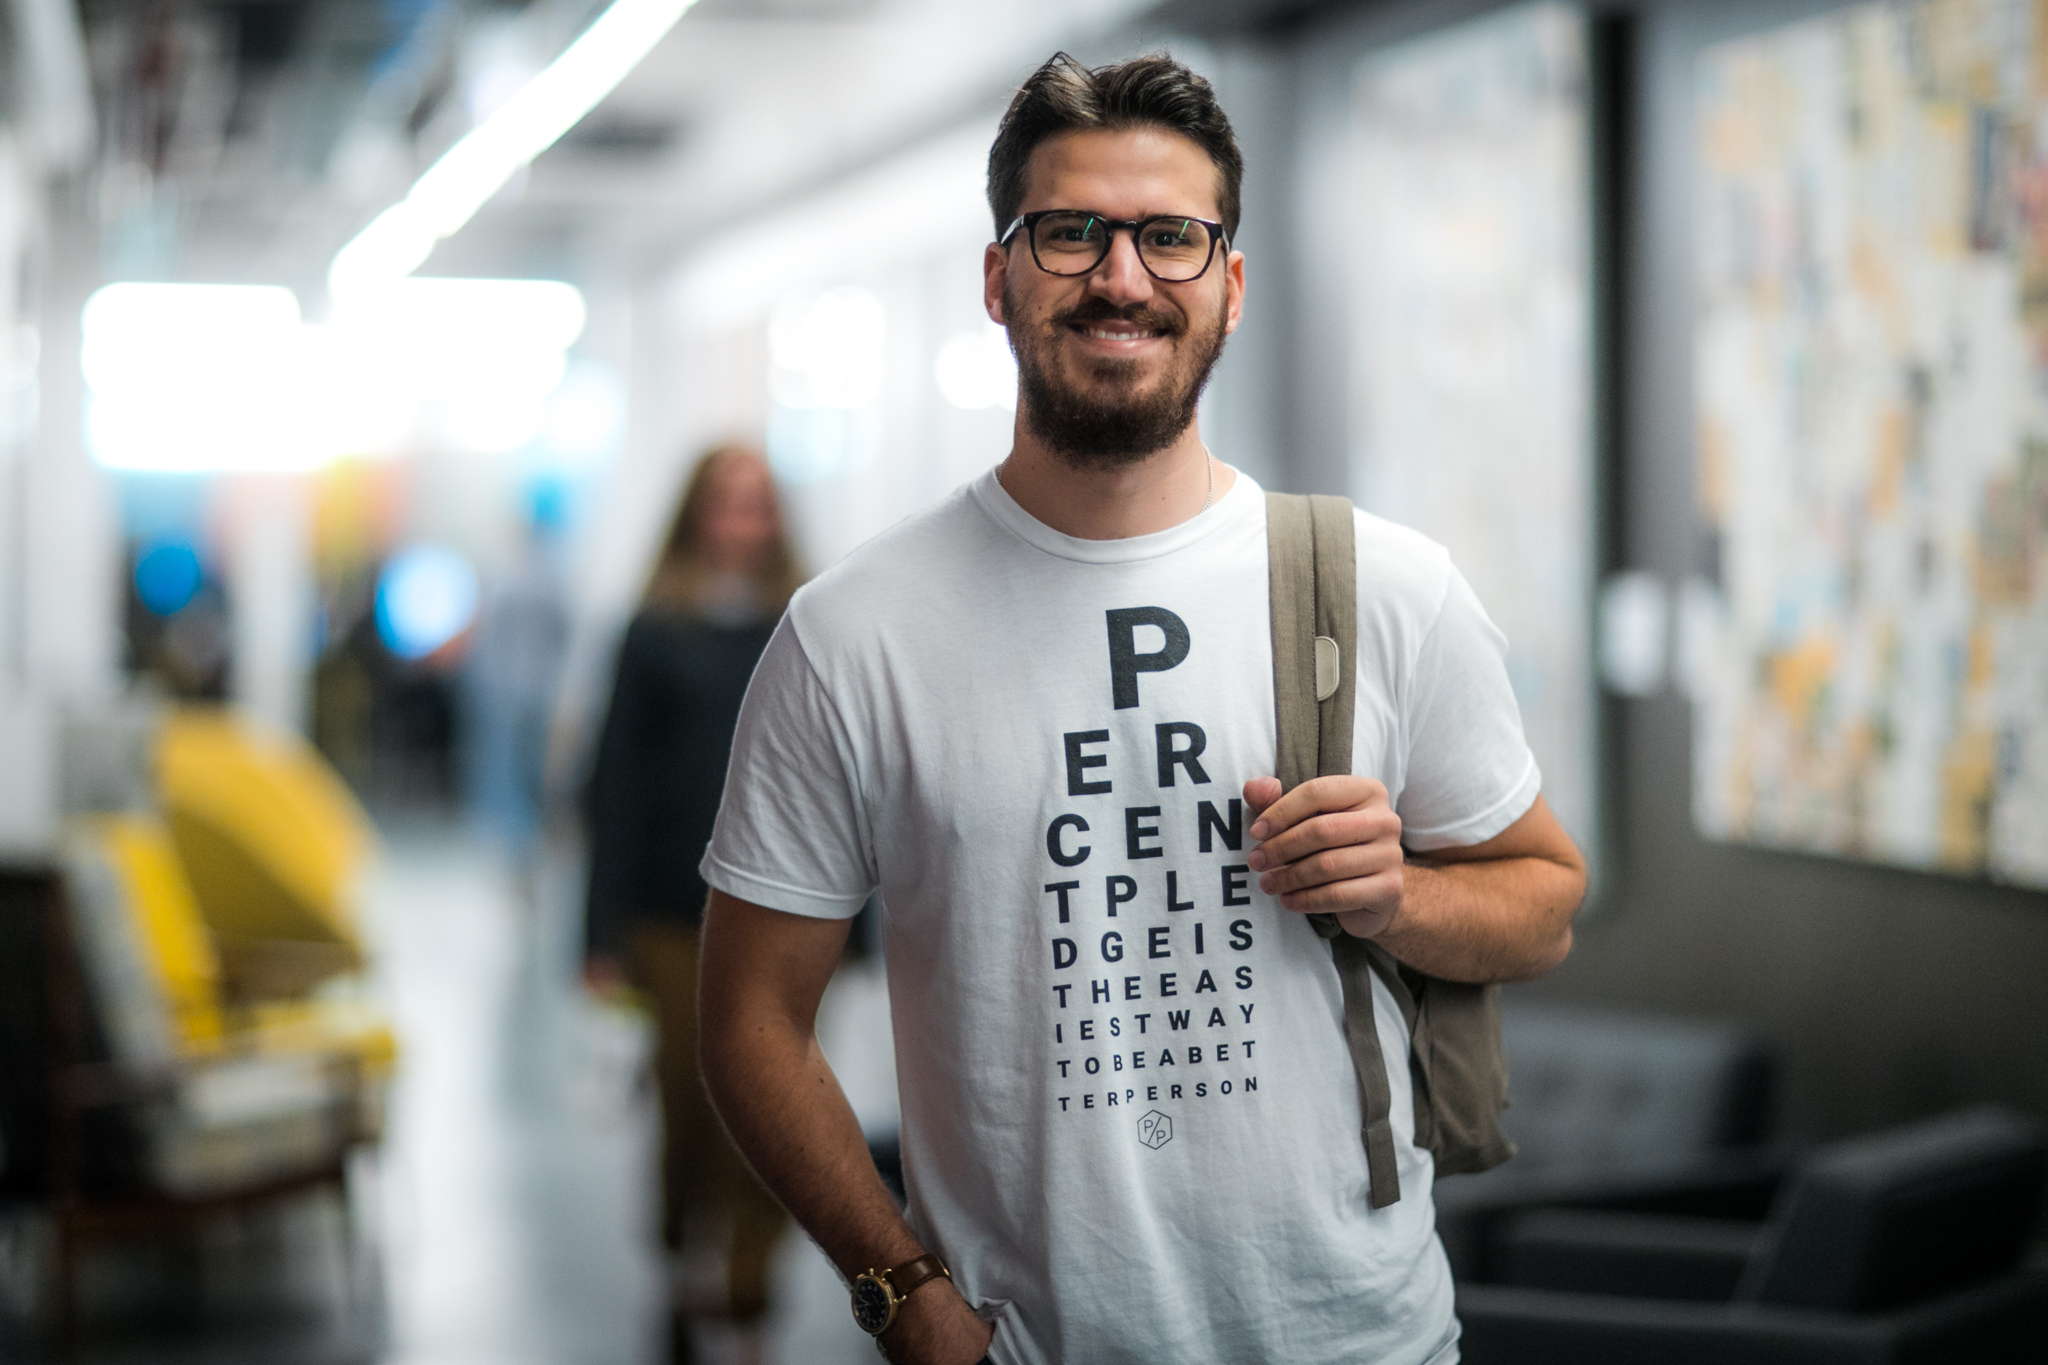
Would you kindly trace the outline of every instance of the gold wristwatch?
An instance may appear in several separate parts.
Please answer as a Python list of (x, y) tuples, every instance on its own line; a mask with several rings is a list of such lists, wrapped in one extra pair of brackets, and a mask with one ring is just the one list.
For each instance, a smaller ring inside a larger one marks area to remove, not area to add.
[(856, 1324), (872, 1336), (879, 1336), (893, 1325), (901, 1305), (918, 1287), (935, 1278), (950, 1278), (950, 1273), (936, 1254), (925, 1253), (896, 1267), (878, 1270), (871, 1269), (854, 1279), (851, 1289), (851, 1309)]

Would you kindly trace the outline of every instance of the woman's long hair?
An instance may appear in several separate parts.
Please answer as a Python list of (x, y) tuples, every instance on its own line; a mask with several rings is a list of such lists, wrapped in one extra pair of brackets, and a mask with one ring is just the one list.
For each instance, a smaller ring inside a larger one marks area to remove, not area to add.
[[(712, 448), (701, 457), (692, 472), (642, 596), (643, 608), (692, 615), (702, 610), (707, 587), (715, 572), (705, 559), (702, 525), (715, 482), (736, 459), (764, 460), (758, 449), (742, 444), (726, 444)], [(780, 500), (775, 498), (776, 535), (769, 551), (751, 577), (760, 593), (760, 606), (769, 617), (779, 616), (803, 579), (783, 521)]]

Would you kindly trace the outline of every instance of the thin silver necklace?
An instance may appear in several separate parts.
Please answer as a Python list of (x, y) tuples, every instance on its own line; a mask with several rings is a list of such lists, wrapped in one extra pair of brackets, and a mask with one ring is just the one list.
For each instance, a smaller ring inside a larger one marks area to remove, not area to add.
[[(1207, 489), (1202, 506), (1196, 516), (1200, 516), (1212, 506), (1214, 493), (1214, 467), (1215, 463), (1213, 455), (1204, 448), (1205, 466), (1207, 474)], [(1004, 461), (1000, 462), (994, 472), (999, 485), (1007, 492), (1007, 488), (1003, 481), (1003, 471), (1007, 466), (1010, 457), (1006, 455)]]

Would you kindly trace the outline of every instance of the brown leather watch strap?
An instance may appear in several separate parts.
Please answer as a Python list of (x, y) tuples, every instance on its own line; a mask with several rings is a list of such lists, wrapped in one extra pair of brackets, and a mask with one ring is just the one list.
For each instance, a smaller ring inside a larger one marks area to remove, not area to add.
[(906, 1299), (915, 1290), (930, 1280), (941, 1277), (950, 1278), (949, 1272), (937, 1254), (927, 1253), (883, 1272), (899, 1301)]

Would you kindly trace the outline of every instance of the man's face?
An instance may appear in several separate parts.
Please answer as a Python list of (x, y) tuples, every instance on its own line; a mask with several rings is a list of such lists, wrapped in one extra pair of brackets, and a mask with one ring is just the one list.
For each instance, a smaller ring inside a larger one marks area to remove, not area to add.
[[(1197, 399), (1227, 335), (1237, 326), (1243, 295), (1242, 253), (1218, 251), (1200, 279), (1163, 283), (1144, 269), (1129, 232), (1117, 232), (1107, 257), (1089, 274), (1063, 277), (1039, 269), (1022, 230), (1005, 246), (990, 245), (985, 256), (985, 299), (991, 318), (1007, 326), (1019, 366), (1021, 411), (1026, 425), (1046, 444), (1077, 464), (1102, 466), (1134, 462), (1173, 443), (1193, 422)], [(1026, 193), (1019, 212), (1079, 208), (1118, 221), (1167, 214), (1220, 220), (1217, 168), (1198, 143), (1160, 127), (1129, 130), (1070, 132), (1037, 146), (1027, 166)]]

